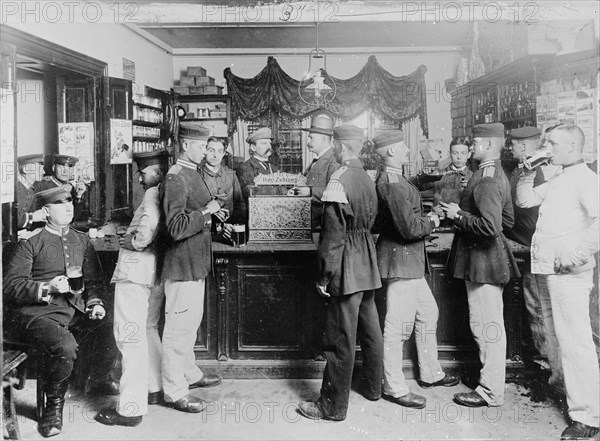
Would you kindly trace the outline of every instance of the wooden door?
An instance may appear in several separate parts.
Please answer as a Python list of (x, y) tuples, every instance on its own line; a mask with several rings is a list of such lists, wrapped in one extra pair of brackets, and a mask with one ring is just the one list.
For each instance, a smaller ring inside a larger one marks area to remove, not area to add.
[(2, 151), (1, 159), (2, 165), (2, 180), (1, 184), (2, 190), (2, 248), (6, 251), (10, 242), (15, 243), (17, 235), (15, 196), (15, 184), (17, 172), (16, 163), (16, 102), (15, 98), (16, 76), (16, 48), (12, 45), (2, 43), (0, 47), (0, 77), (1, 81), (0, 88), (0, 117), (1, 121), (0, 132), (0, 139)]

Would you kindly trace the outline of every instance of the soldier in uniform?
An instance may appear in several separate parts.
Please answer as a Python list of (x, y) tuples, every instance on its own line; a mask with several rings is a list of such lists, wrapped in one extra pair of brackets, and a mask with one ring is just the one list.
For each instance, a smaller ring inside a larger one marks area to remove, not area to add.
[(441, 201), (448, 203), (451, 202), (460, 203), (460, 197), (473, 173), (467, 166), (467, 160), (470, 154), (471, 142), (468, 138), (457, 137), (453, 139), (450, 144), (450, 154), (451, 162), (446, 168), (442, 170), (443, 175), (441, 179), (433, 184), (434, 193), (433, 196), (433, 203), (435, 207)]
[(374, 290), (381, 287), (374, 242), (371, 233), (377, 212), (377, 196), (374, 183), (363, 168), (358, 156), (362, 148), (363, 129), (355, 126), (342, 126), (334, 128), (334, 152), (342, 167), (333, 174), (322, 196), (324, 204), (323, 225), (318, 248), (318, 259), (319, 269), (316, 287), (318, 294), (328, 299), (324, 347), (326, 363), (319, 400), (299, 403), (298, 412), (307, 418), (340, 421), (346, 418), (355, 354), (357, 331), (362, 351), (363, 396), (370, 400), (378, 400), (381, 395), (381, 381), (383, 373), (382, 335), (374, 299)]
[(403, 344), (411, 337), (414, 328), (419, 370), (419, 385), (424, 388), (439, 386), (449, 387), (458, 384), (460, 378), (443, 372), (437, 357), (436, 329), (439, 314), (436, 302), (424, 276), (429, 271), (424, 239), (439, 223), (438, 215), (431, 213), (424, 215), (421, 196), (417, 188), (403, 176), (402, 165), (408, 161), (408, 152), (402, 131), (390, 130), (374, 137), (374, 151), (383, 158), (385, 166), (377, 181), (379, 204), (377, 224), (380, 235), (377, 244), (378, 266), (382, 279), (386, 281), (386, 313), (384, 331), (384, 386), (383, 393), (391, 401), (405, 407), (425, 408), (426, 398), (410, 391), (402, 371), (403, 361)]
[(323, 208), (322, 195), (333, 173), (339, 168), (339, 164), (335, 159), (332, 146), (332, 139), (334, 122), (333, 117), (329, 112), (323, 111), (319, 111), (311, 117), (311, 128), (301, 130), (308, 131), (308, 138), (307, 147), (309, 151), (315, 155), (307, 170), (303, 173), (307, 180), (306, 185), (312, 187), (312, 198), (311, 202), (312, 212), (311, 228), (316, 231), (321, 230)]
[(239, 181), (233, 170), (222, 164), (222, 160), (225, 154), (225, 146), (223, 138), (210, 137), (207, 142), (207, 155), (200, 168), (200, 173), (205, 184), (212, 198), (218, 201), (222, 209), (212, 216), (213, 230), (219, 233), (215, 226), (222, 225), (222, 233), (225, 238), (231, 238), (232, 223), (246, 224), (247, 210)]
[(16, 187), (17, 221), (17, 225), (18, 229), (23, 229), (32, 230), (40, 227), (44, 224), (46, 219), (44, 210), (40, 208), (36, 209), (36, 204), (35, 191), (32, 185), (40, 179), (43, 173), (43, 156), (41, 153), (23, 156), (17, 158), (18, 168), (18, 173)]
[[(4, 302), (4, 330), (9, 338), (29, 342), (39, 354), (39, 369), (42, 374), (42, 388), (46, 396), (46, 402), (38, 429), (43, 437), (55, 436), (62, 431), (63, 420), (62, 415), (66, 392), (75, 360), (84, 351), (78, 347), (85, 344), (91, 352), (90, 375), (87, 384), (86, 393), (95, 395), (118, 394), (118, 383), (109, 377), (115, 361), (116, 351), (112, 334), (112, 320), (106, 318), (100, 325), (89, 322), (103, 319), (105, 315), (104, 300), (107, 291), (97, 255), (87, 235), (69, 227), (73, 216), (70, 185), (45, 190), (37, 194), (47, 218), (47, 224), (28, 239), (19, 242), (9, 263), (3, 282)], [(82, 294), (72, 294), (66, 274), (66, 269), (73, 266), (81, 266), (85, 289)]]
[[(46, 176), (41, 180), (34, 183), (33, 188), (36, 193), (50, 188), (54, 188), (59, 186), (68, 184), (73, 180), (74, 176), (73, 168), (80, 159), (74, 156), (59, 154), (54, 154), (52, 167), (53, 173), (51, 176)], [(74, 208), (74, 220), (78, 221), (83, 209), (83, 205), (82, 198), (87, 189), (86, 185), (81, 181), (77, 181), (72, 191), (72, 196)]]
[(470, 180), (461, 198), (460, 206), (455, 203), (440, 203), (449, 219), (453, 219), (456, 230), (447, 265), (448, 275), (465, 280), (469, 309), (470, 328), (478, 346), (482, 368), (480, 372), (479, 386), (471, 392), (455, 394), (454, 399), (458, 404), (471, 407), (500, 406), (504, 403), (506, 340), (503, 315), (503, 287), (511, 278), (520, 276), (515, 260), (502, 231), (513, 226), (514, 222), (509, 182), (501, 167), (500, 158), (504, 140), (504, 126), (500, 123), (475, 125), (473, 129), (474, 143), (474, 159), (480, 161), (480, 167)]
[(561, 433), (561, 440), (592, 439), (598, 434), (600, 422), (600, 372), (590, 317), (590, 296), (594, 283), (595, 254), (599, 251), (599, 238), (598, 233), (600, 225), (598, 176), (584, 164), (583, 153), (585, 138), (583, 131), (576, 125), (564, 123), (549, 129), (546, 133), (544, 145), (552, 153), (552, 164), (563, 168), (551, 177), (545, 174), (547, 182), (534, 188), (536, 171), (523, 171), (517, 184), (517, 204), (522, 208), (539, 206), (539, 215), (532, 241), (531, 256), (531, 271), (544, 287), (541, 298), (545, 324), (550, 334), (554, 333), (558, 341), (558, 351), (563, 371), (570, 425)]
[(272, 139), (271, 129), (267, 128), (261, 128), (256, 131), (247, 137), (246, 142), (250, 144), (250, 151), (254, 153), (252, 157), (241, 164), (237, 170), (237, 174), (241, 187), (244, 198), (247, 202), (250, 192), (249, 187), (254, 185), (254, 179), (260, 174), (271, 174), (279, 171), (278, 167), (270, 162), (269, 159), (272, 153), (272, 149), (271, 145)]
[(165, 252), (162, 277), (165, 281), (165, 324), (163, 334), (162, 379), (165, 403), (179, 411), (197, 413), (205, 409), (205, 401), (188, 393), (191, 388), (215, 386), (221, 382), (221, 376), (203, 373), (195, 364), (194, 344), (204, 311), (205, 279), (211, 271), (211, 215), (221, 210), (220, 203), (212, 198), (197, 169), (206, 155), (206, 145), (210, 130), (197, 123), (183, 122), (179, 128), (180, 152), (177, 162), (168, 172), (161, 190), (161, 201), (166, 220), (166, 226), (170, 241)]
[(116, 406), (102, 409), (94, 418), (99, 422), (108, 425), (137, 426), (148, 411), (148, 404), (157, 404), (161, 399), (162, 390), (161, 371), (161, 343), (158, 331), (158, 327), (164, 295), (164, 285), (160, 279), (160, 268), (162, 251), (158, 249), (159, 235), (159, 226), (165, 222), (160, 203), (159, 187), (168, 169), (168, 153), (165, 149), (150, 152), (134, 153), (133, 158), (138, 166), (140, 183), (145, 189), (143, 201), (136, 210), (125, 236), (120, 238), (120, 247), (118, 260), (111, 282), (115, 283), (114, 304), (115, 339), (122, 356), (122, 373), (120, 385), (120, 396)]
[[(522, 276), (523, 296), (531, 332), (533, 347), (531, 352), (533, 362), (547, 378), (550, 373), (549, 383), (559, 390), (563, 389), (563, 379), (557, 352), (558, 344), (553, 335), (549, 337), (554, 340), (549, 346), (547, 340), (547, 334), (540, 297), (544, 294), (540, 291), (544, 289), (543, 284), (538, 284), (536, 276), (531, 273), (529, 263), (524, 270)], [(506, 237), (530, 248), (538, 217), (539, 207), (520, 208), (516, 203), (516, 190), (519, 177), (523, 171), (523, 160), (535, 153), (540, 146), (541, 131), (535, 127), (523, 127), (511, 130), (513, 157), (520, 162), (512, 173), (510, 179), (514, 216), (515, 221), (513, 227), (505, 232)], [(534, 187), (541, 185), (545, 182), (544, 172), (539, 167), (535, 174)], [(549, 358), (553, 359), (549, 365)]]

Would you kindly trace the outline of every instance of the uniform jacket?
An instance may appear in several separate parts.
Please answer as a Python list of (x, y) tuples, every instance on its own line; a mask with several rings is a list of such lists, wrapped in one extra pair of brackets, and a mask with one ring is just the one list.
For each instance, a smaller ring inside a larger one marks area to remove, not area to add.
[(260, 174), (270, 174), (279, 171), (278, 167), (270, 162), (264, 163), (253, 157), (242, 163), (237, 170), (237, 176), (239, 180), (244, 199), (247, 200), (250, 193), (249, 187), (254, 185), (254, 178)]
[(154, 286), (161, 283), (158, 276), (161, 270), (157, 267), (158, 263), (162, 264), (162, 259), (159, 259), (159, 250), (152, 246), (159, 229), (159, 225), (164, 222), (164, 217), (160, 203), (159, 185), (146, 190), (142, 202), (135, 212), (132, 220), (127, 230), (127, 234), (133, 234), (132, 245), (136, 251), (120, 248), (117, 264), (111, 280), (112, 283), (123, 282), (131, 282), (147, 286)]
[(328, 182), (333, 174), (341, 166), (336, 162), (332, 147), (322, 155), (322, 156), (312, 163), (306, 173), (307, 185), (312, 187), (312, 199), (311, 203), (312, 209), (312, 229), (321, 228), (323, 208), (322, 196)]
[(318, 284), (328, 287), (328, 292), (335, 296), (345, 295), (381, 288), (381, 281), (377, 265), (376, 251), (371, 232), (377, 213), (377, 196), (375, 185), (357, 158), (347, 161), (332, 176), (322, 196), (324, 205), (323, 224), (318, 249), (318, 259), (319, 267)]
[(163, 279), (174, 281), (196, 281), (204, 278), (209, 274), (211, 267), (211, 236), (210, 232), (211, 218), (210, 213), (205, 216), (201, 212), (211, 200), (211, 196), (195, 164), (185, 160), (180, 159), (170, 169), (161, 188), (161, 200), (166, 222), (166, 228), (171, 241), (165, 252), (162, 276)]
[(433, 196), (433, 204), (438, 206), (440, 201), (448, 203), (453, 202), (458, 204), (460, 202), (463, 189), (460, 179), (464, 177), (467, 181), (472, 177), (473, 173), (466, 165), (462, 170), (456, 170), (451, 163), (444, 171), (445, 173), (441, 179), (433, 184), (434, 193)]
[(402, 170), (391, 167), (387, 167), (380, 175), (377, 182), (377, 192), (379, 199), (379, 204), (377, 220), (377, 229), (380, 234), (377, 244), (378, 266), (382, 279), (415, 279), (422, 278), (425, 272), (429, 272), (424, 239), (435, 227), (434, 222), (428, 217), (424, 216), (421, 197), (417, 188), (402, 175)]
[(203, 164), (200, 170), (201, 175), (212, 197), (214, 197), (218, 200), (222, 207), (228, 209), (231, 217), (227, 222), (236, 223), (245, 223), (247, 215), (246, 203), (242, 194), (240, 183), (234, 171), (223, 165), (220, 166), (219, 170), (215, 173)]
[(36, 200), (35, 191), (23, 178), (18, 178), (16, 185), (17, 220), (17, 228), (20, 229), (24, 228), (33, 229), (43, 226), (44, 225), (32, 225), (28, 226), (29, 218), (29, 213), (35, 212)]
[(501, 167), (500, 160), (482, 162), (478, 171), (474, 173), (461, 198), (459, 214), (463, 216), (461, 220), (455, 219), (456, 232), (447, 264), (448, 273), (454, 277), (478, 283), (505, 284), (513, 277), (520, 276), (515, 260), (502, 231), (512, 227), (514, 223), (513, 210), (509, 182)]
[[(539, 210), (539, 206), (524, 208), (516, 206), (516, 187), (522, 167), (518, 167), (513, 170), (510, 181), (514, 215), (514, 224), (512, 228), (505, 231), (506, 237), (526, 246), (531, 246), (532, 238), (535, 231)], [(545, 180), (544, 175), (541, 168), (538, 168), (534, 181), (534, 187), (541, 185)]]
[[(37, 230), (29, 239), (20, 241), (17, 245), (13, 255), (9, 261), (3, 281), (3, 296), (5, 311), (5, 323), (9, 322), (21, 329), (25, 328), (37, 317), (48, 314), (59, 314), (67, 324), (75, 314), (75, 309), (84, 314), (86, 305), (101, 304), (106, 293), (106, 289), (100, 264), (96, 253), (87, 235), (68, 227), (61, 233), (47, 226)], [(43, 283), (48, 282), (55, 277), (66, 274), (66, 266), (82, 266), (85, 288), (83, 295), (55, 294), (50, 304), (39, 301)]]

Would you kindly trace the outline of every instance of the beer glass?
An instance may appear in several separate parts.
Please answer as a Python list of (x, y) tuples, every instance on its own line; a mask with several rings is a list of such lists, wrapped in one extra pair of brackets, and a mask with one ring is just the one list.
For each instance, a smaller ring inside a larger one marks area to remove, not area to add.
[(234, 247), (240, 247), (246, 245), (246, 226), (243, 224), (233, 224), (232, 227), (232, 233), (231, 237)]
[(548, 164), (552, 157), (552, 155), (549, 148), (542, 148), (533, 153), (534, 154), (527, 158), (523, 160), (523, 166), (528, 170), (533, 170), (537, 168), (542, 165)]
[(84, 282), (83, 277), (82, 270), (81, 266), (68, 266), (66, 273), (69, 283), (71, 293), (77, 295), (81, 294), (84, 290)]

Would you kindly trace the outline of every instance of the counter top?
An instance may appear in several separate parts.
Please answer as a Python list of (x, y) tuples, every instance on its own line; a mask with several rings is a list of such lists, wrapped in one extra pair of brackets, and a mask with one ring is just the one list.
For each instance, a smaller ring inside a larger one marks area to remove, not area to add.
[[(265, 243), (249, 243), (242, 247), (238, 247), (218, 242), (213, 242), (213, 253), (233, 254), (234, 253), (267, 253), (291, 251), (302, 252), (316, 252), (319, 239), (319, 233), (313, 233), (313, 243), (283, 243), (279, 242)], [(454, 234), (451, 232), (434, 232), (427, 238), (427, 253), (438, 253), (445, 252), (450, 250)], [(103, 238), (90, 239), (97, 252), (118, 252), (119, 248), (117, 235), (108, 235)], [(509, 239), (508, 240), (512, 252), (516, 254), (529, 254), (529, 248)], [(373, 239), (377, 240), (377, 234)]]

